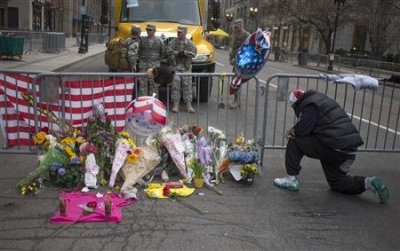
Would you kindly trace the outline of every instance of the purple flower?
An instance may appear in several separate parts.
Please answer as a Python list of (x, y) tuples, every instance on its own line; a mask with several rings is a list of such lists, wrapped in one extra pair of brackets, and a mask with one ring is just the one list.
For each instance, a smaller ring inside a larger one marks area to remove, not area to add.
[(58, 175), (63, 176), (64, 176), (66, 172), (65, 168), (62, 167), (57, 170)]
[(203, 137), (196, 141), (198, 154), (200, 161), (200, 163), (204, 166), (208, 165), (211, 159), (211, 149), (207, 146), (207, 142), (204, 137)]
[(70, 160), (70, 164), (76, 164), (76, 165), (80, 164), (80, 157), (75, 157), (75, 158)]
[(55, 163), (52, 163), (51, 168), (50, 166), (51, 171), (56, 172), (57, 172), (58, 169), (62, 167), (62, 164), (57, 162), (53, 162)]

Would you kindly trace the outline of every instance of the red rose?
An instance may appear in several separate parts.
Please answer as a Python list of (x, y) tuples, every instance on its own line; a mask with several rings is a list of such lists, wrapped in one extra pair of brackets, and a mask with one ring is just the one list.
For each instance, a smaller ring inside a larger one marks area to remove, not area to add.
[(165, 186), (163, 189), (163, 196), (168, 197), (169, 197), (170, 193), (170, 191), (169, 187)]
[(87, 207), (88, 207), (94, 210), (97, 206), (97, 202), (95, 201), (91, 201), (87, 203)]
[(47, 134), (49, 134), (49, 128), (47, 127), (43, 127), (43, 129), (42, 127), (40, 131), (45, 132)]

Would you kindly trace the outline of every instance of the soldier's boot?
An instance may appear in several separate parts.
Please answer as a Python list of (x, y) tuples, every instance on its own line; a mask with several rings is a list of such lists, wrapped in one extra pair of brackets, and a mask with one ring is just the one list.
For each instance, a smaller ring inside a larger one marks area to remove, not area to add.
[(234, 95), (234, 99), (232, 103), (229, 104), (229, 108), (232, 109), (238, 109), (236, 108), (240, 107), (240, 103), (238, 95)]
[(191, 113), (195, 113), (195, 111), (193, 107), (192, 106), (191, 102), (187, 102), (186, 104), (187, 110), (187, 112)]
[(172, 101), (172, 110), (170, 110), (174, 113), (178, 113), (179, 109), (179, 102), (177, 101)]

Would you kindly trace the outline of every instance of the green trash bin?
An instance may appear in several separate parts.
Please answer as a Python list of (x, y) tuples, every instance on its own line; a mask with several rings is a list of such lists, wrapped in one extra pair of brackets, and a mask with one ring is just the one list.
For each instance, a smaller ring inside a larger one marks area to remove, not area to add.
[(10, 36), (0, 36), (0, 55), (1, 57), (6, 56), (10, 57), (17, 56), (21, 59), (23, 54), (24, 41), (24, 37)]

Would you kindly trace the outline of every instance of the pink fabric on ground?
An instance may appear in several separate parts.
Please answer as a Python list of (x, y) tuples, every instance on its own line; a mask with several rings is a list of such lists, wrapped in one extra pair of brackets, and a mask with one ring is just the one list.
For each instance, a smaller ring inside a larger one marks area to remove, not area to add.
[[(112, 212), (110, 216), (105, 216), (104, 201), (104, 197), (98, 198), (95, 193), (88, 193), (75, 192), (71, 193), (63, 193), (59, 196), (65, 198), (66, 202), (66, 216), (62, 216), (58, 210), (51, 218), (50, 222), (54, 224), (64, 224), (62, 223), (70, 224), (80, 222), (82, 223), (87, 222), (106, 222), (119, 223), (122, 219), (122, 215), (120, 207), (132, 204), (134, 200), (125, 200), (118, 194), (110, 194), (110, 196), (112, 207)], [(86, 206), (89, 201), (97, 201), (97, 206), (94, 212), (87, 215), (82, 215), (83, 209), (81, 206)]]

